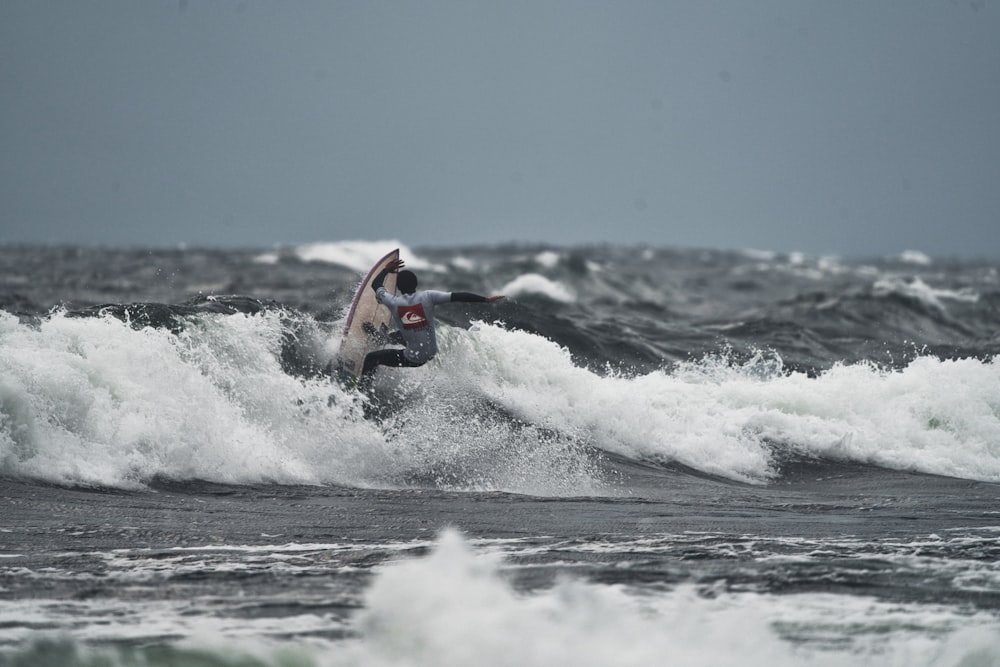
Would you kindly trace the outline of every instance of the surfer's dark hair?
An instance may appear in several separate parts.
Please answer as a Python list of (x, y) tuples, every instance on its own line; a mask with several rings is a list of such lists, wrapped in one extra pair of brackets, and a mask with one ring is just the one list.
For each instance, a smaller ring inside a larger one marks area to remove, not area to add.
[(407, 270), (403, 270), (398, 273), (396, 282), (397, 286), (401, 292), (408, 294), (415, 292), (418, 283), (416, 275), (411, 271)]

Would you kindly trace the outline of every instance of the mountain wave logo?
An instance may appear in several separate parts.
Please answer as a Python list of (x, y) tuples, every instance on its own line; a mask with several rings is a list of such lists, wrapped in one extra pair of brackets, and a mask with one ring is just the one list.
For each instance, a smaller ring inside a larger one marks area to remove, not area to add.
[(413, 329), (425, 327), (429, 324), (428, 319), (422, 305), (418, 303), (412, 306), (399, 306), (398, 311), (401, 324), (406, 329)]

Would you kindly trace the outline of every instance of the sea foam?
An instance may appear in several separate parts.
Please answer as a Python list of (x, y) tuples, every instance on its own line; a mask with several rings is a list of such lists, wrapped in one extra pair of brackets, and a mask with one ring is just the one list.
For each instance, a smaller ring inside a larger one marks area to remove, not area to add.
[[(0, 603), (0, 618), (28, 619), (47, 626), (66, 623), (61, 643), (39, 642), (14, 653), (15, 664), (76, 666), (161, 664), (117, 640), (124, 638), (140, 646), (154, 644), (149, 657), (161, 656), (163, 664), (260, 665), (319, 667), (413, 667), (594, 665), (682, 665), (690, 667), (738, 664), (753, 667), (811, 666), (948, 667), (996, 664), (1000, 657), (997, 622), (993, 614), (944, 604), (888, 602), (862, 596), (815, 593), (784, 595), (732, 591), (711, 583), (639, 588), (619, 584), (604, 584), (563, 576), (550, 586), (520, 591), (511, 581), (512, 571), (497, 552), (475, 547), (457, 531), (445, 530), (424, 557), (396, 561), (376, 570), (357, 614), (345, 622), (333, 616), (310, 613), (308, 606), (291, 616), (248, 618), (200, 613), (204, 604), (218, 605), (217, 599), (112, 600), (32, 601), (15, 606)], [(135, 568), (132, 551), (121, 559), (121, 567)], [(164, 637), (172, 638), (168, 647), (155, 646)], [(312, 545), (318, 557), (324, 546)]]
[(531, 295), (540, 295), (558, 302), (571, 303), (576, 300), (575, 294), (563, 284), (536, 273), (527, 273), (517, 277), (500, 288), (501, 293), (511, 297)]
[[(721, 354), (646, 374), (602, 373), (575, 364), (570, 351), (538, 335), (482, 323), (469, 330), (440, 326), (441, 355), (423, 368), (381, 370), (378, 389), (389, 410), (381, 421), (365, 419), (365, 399), (322, 377), (296, 377), (281, 368), (281, 347), (288, 334), (280, 313), (200, 316), (178, 334), (154, 328), (137, 329), (111, 317), (72, 318), (56, 313), (33, 327), (0, 313), (0, 471), (59, 482), (120, 486), (141, 485), (158, 476), (237, 483), (268, 482), (403, 487), (415, 485), (464, 490), (500, 490), (539, 495), (614, 495), (623, 491), (606, 481), (591, 452), (600, 450), (636, 460), (678, 463), (741, 482), (766, 483), (775, 478), (785, 455), (816, 457), (977, 480), (1000, 481), (1000, 365), (995, 360), (918, 358), (902, 369), (888, 370), (869, 364), (837, 365), (813, 377), (785, 369), (777, 357), (762, 355), (738, 363)], [(335, 349), (334, 339), (312, 345)]]
[(761, 354), (745, 362), (734, 362), (722, 354), (643, 375), (600, 374), (574, 364), (569, 351), (539, 336), (482, 323), (474, 334), (449, 337), (450, 349), (441, 362), (454, 374), (472, 374), (484, 394), (527, 421), (567, 433), (596, 447), (632, 458), (679, 462), (700, 470), (742, 481), (765, 482), (775, 475), (776, 456), (785, 453), (866, 463), (890, 468), (990, 481), (1000, 481), (1000, 365), (995, 360), (918, 358), (900, 370), (882, 369), (870, 364), (837, 365), (815, 377), (786, 370), (776, 357)]
[[(457, 531), (445, 531), (428, 557), (396, 564), (381, 572), (367, 594), (359, 625), (361, 639), (346, 657), (355, 664), (463, 665), (745, 665), (935, 665), (986, 664), (1000, 657), (996, 621), (987, 613), (971, 616), (931, 605), (910, 608), (847, 596), (815, 594), (780, 596), (750, 593), (736, 594), (689, 585), (637, 596), (626, 586), (594, 584), (564, 577), (551, 588), (526, 594), (517, 594), (503, 576), (501, 560), (494, 554), (477, 554)], [(833, 652), (815, 649), (830, 632), (852, 636), (850, 650)], [(848, 628), (877, 627), (881, 630), (868, 637)], [(813, 642), (804, 646), (784, 640), (784, 633)], [(960, 622), (965, 631), (953, 632)]]
[(378, 459), (384, 440), (360, 416), (360, 410), (330, 383), (291, 377), (281, 370), (279, 359), (282, 332), (279, 314), (252, 316), (207, 316), (176, 335), (166, 330), (147, 328), (137, 330), (114, 318), (72, 318), (56, 313), (34, 328), (19, 323), (16, 318), (0, 312), (0, 467), (4, 472), (69, 483), (127, 486), (142, 484), (157, 476), (179, 479), (199, 478), (225, 482), (352, 482), (364, 477), (367, 463), (382, 468)]
[(356, 241), (322, 242), (302, 245), (295, 248), (295, 254), (303, 261), (317, 261), (337, 264), (364, 274), (383, 256), (394, 249), (399, 249), (401, 257), (409, 268), (422, 270), (445, 271), (445, 267), (434, 264), (420, 257), (408, 247), (397, 240), (385, 240), (381, 241)]
[[(409, 377), (385, 372), (388, 395), (383, 400), (397, 404), (408, 391), (407, 409), (380, 421), (366, 419), (366, 396), (345, 390), (327, 377), (305, 378), (287, 374), (281, 364), (282, 345), (289, 335), (281, 313), (207, 315), (192, 319), (178, 335), (155, 327), (138, 329), (111, 317), (72, 318), (57, 312), (33, 328), (0, 311), (0, 472), (63, 483), (128, 487), (141, 486), (158, 477), (238, 483), (336, 484), (385, 487), (430, 486), (463, 490), (501, 490), (539, 495), (600, 495), (607, 492), (590, 459), (573, 439), (491, 415), (477, 414), (465, 395), (432, 392), (421, 397), (421, 383), (433, 386), (434, 369), (414, 369)], [(300, 338), (296, 344), (336, 350), (336, 340), (308, 342)], [(468, 388), (468, 382), (446, 382), (443, 389)]]

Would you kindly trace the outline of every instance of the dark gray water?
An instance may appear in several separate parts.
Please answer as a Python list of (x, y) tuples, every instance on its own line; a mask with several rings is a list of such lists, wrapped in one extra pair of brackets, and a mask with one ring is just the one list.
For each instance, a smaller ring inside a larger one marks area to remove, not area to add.
[(441, 355), (422, 369), (386, 370), (379, 377), (377, 410), (324, 375), (360, 272), (385, 250), (380, 244), (335, 244), (267, 251), (170, 251), (0, 247), (0, 577), (0, 664), (442, 665), (447, 664), (1000, 664), (1000, 509), (995, 502), (1000, 478), (1000, 278), (995, 265), (934, 261), (918, 254), (866, 262), (778, 255), (605, 247), (419, 249), (402, 253), (427, 288), (509, 294), (496, 308), (456, 303), (439, 309)]

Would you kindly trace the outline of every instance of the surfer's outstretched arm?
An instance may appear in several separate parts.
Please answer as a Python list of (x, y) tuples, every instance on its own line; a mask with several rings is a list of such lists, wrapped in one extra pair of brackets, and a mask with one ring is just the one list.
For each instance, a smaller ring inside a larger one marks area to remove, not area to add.
[(451, 292), (451, 302), (468, 302), (481, 303), (485, 302), (489, 303), (506, 298), (502, 295), (489, 296), (489, 297), (467, 292)]

